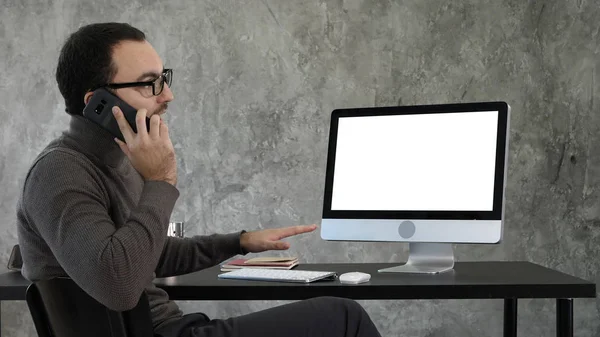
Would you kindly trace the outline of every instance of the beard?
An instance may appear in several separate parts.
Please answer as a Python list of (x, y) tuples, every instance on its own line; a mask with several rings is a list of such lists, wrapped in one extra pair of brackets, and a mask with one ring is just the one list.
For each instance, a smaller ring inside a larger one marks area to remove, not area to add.
[(154, 115), (155, 114), (161, 114), (166, 111), (168, 107), (168, 103), (164, 103), (154, 111), (153, 112), (150, 116)]

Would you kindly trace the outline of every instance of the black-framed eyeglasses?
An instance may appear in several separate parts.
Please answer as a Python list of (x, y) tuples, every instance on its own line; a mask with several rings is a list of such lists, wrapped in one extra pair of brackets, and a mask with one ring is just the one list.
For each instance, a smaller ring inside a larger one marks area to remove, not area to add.
[(152, 95), (157, 96), (161, 94), (164, 89), (165, 82), (170, 87), (172, 83), (173, 69), (164, 69), (162, 74), (159, 77), (152, 81), (135, 82), (121, 83), (109, 83), (101, 87), (113, 89), (127, 88), (134, 87), (152, 87)]

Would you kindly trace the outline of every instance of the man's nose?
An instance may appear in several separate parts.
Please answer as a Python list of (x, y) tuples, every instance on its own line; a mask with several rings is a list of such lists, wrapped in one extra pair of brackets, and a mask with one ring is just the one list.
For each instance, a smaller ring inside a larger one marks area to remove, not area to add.
[(171, 102), (174, 98), (173, 92), (171, 90), (168, 84), (166, 83), (165, 82), (163, 91), (159, 96), (159, 103)]

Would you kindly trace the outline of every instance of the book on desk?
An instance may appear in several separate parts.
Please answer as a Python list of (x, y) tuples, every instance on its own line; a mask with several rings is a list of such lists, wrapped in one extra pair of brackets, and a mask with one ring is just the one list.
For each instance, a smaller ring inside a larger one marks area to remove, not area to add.
[(299, 264), (297, 257), (258, 257), (249, 259), (241, 258), (232, 260), (221, 265), (221, 271), (233, 271), (239, 269), (245, 268), (266, 269), (270, 269), (289, 270), (295, 267)]

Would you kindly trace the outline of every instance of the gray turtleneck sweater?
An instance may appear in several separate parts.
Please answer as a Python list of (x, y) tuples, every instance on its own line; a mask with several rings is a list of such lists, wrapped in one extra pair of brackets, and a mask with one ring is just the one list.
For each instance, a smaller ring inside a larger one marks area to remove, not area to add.
[(175, 187), (163, 181), (144, 181), (121, 151), (109, 133), (80, 116), (72, 117), (69, 130), (52, 142), (35, 160), (26, 178), (17, 210), (19, 243), (23, 258), (23, 276), (32, 281), (68, 275), (86, 292), (110, 309), (121, 311), (135, 307), (143, 290), (148, 294), (154, 329), (183, 316), (176, 304), (168, 299), (167, 293), (153, 285), (153, 278), (189, 273), (215, 265), (237, 254), (242, 254), (238, 233), (182, 238), (167, 237), (169, 219), (179, 194)]

